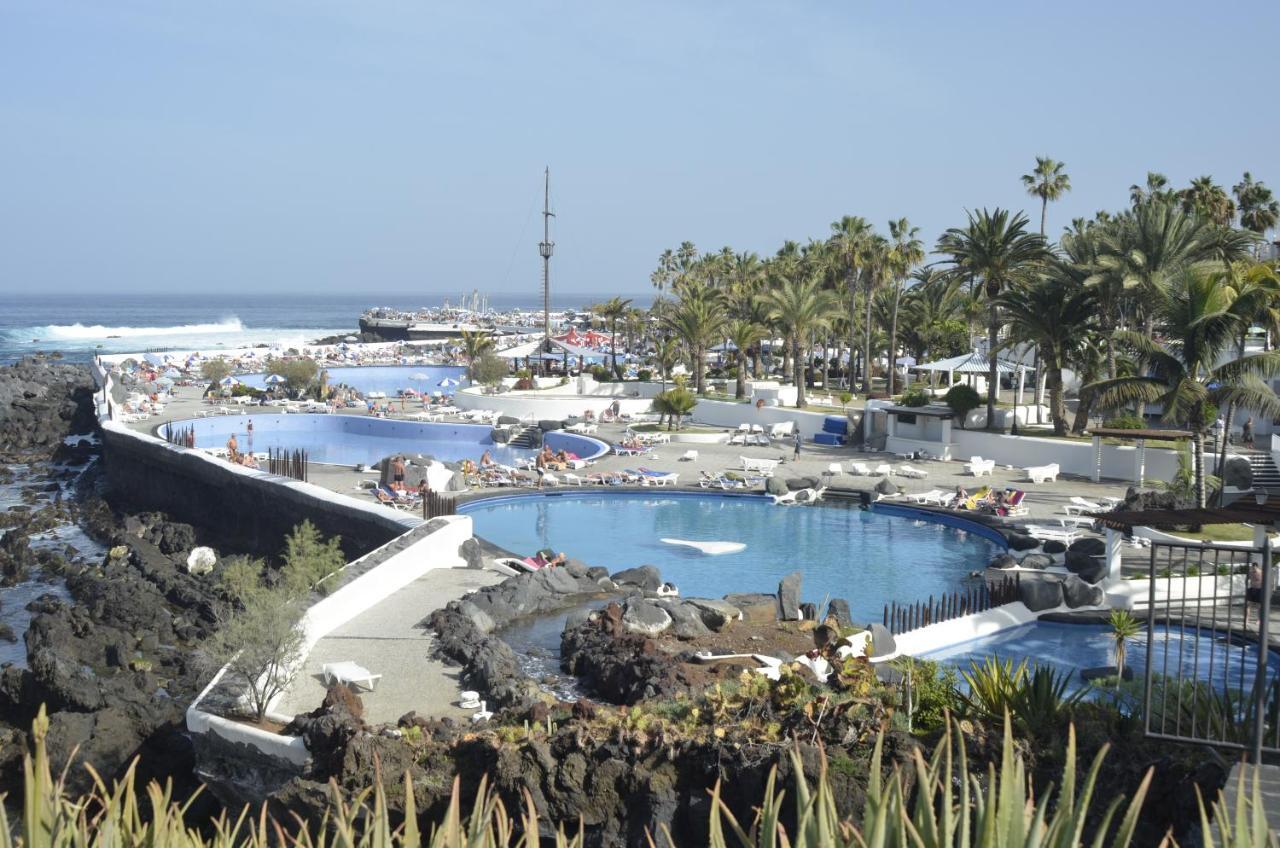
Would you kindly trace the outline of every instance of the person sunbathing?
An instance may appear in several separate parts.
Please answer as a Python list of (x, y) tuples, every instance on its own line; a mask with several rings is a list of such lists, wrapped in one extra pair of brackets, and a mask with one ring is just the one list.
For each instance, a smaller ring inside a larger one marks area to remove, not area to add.
[(480, 458), (479, 463), (481, 468), (487, 468), (492, 467), (496, 464), (493, 459), (489, 451), (485, 450)]

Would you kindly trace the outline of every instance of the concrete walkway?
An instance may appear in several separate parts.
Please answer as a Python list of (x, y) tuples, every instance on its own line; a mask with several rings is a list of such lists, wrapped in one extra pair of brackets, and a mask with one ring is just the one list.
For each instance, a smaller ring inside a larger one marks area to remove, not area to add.
[(501, 581), (504, 576), (492, 571), (465, 569), (437, 569), (429, 573), (319, 641), (306, 660), (303, 671), (295, 678), (276, 711), (288, 715), (314, 710), (322, 702), (325, 691), (321, 670), (326, 663), (353, 661), (382, 676), (373, 692), (361, 692), (366, 721), (371, 723), (392, 722), (411, 710), (421, 716), (467, 718), (473, 711), (456, 707), (461, 686), (457, 682), (458, 667), (449, 667), (429, 657), (433, 634), (422, 625), (431, 612), (470, 592)]

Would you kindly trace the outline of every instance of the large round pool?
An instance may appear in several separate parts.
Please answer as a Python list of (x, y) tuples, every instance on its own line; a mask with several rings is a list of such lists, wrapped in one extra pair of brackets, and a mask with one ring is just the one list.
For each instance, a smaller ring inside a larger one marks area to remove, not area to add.
[[(328, 374), (328, 382), (330, 386), (346, 385), (366, 395), (370, 392), (381, 392), (390, 397), (397, 396), (403, 389), (412, 389), (416, 392), (428, 394), (439, 391), (449, 395), (470, 383), (466, 376), (466, 368), (458, 366), (418, 365), (399, 365), (395, 366), (322, 367)], [(266, 373), (238, 375), (238, 380), (251, 387), (261, 389), (265, 388)], [(445, 380), (458, 380), (456, 384), (452, 383), (447, 387), (441, 387), (440, 383)]]
[[(856, 621), (881, 621), (886, 602), (922, 600), (969, 586), (968, 573), (982, 567), (1003, 546), (972, 524), (971, 529), (925, 520), (906, 511), (865, 510), (836, 503), (807, 507), (777, 507), (768, 497), (693, 494), (597, 493), (586, 492), (487, 499), (471, 502), (459, 508), (473, 518), (476, 534), (514, 552), (528, 554), (546, 546), (610, 571), (651, 563), (686, 596), (719, 597), (730, 592), (776, 592), (780, 578), (797, 569), (803, 573), (802, 599), (824, 606), (827, 599), (846, 598)], [(744, 543), (746, 547), (738, 553), (707, 555), (659, 541), (663, 538)]]
[[(247, 414), (175, 421), (170, 424), (175, 429), (190, 427), (194, 431), (196, 447), (222, 447), (234, 433), (241, 451), (264, 452), (271, 449), (306, 450), (310, 461), (342, 465), (372, 464), (392, 454), (429, 455), (443, 461), (477, 460), (487, 450), (498, 463), (512, 464), (518, 459), (533, 455), (533, 451), (517, 449), (493, 442), (491, 426), (447, 423), (429, 423), (341, 414), (275, 414), (245, 410)], [(563, 449), (584, 458), (593, 458), (608, 449), (604, 443), (584, 436), (561, 432), (546, 433), (545, 443), (556, 451)], [(247, 430), (249, 422), (253, 423), (252, 438)]]

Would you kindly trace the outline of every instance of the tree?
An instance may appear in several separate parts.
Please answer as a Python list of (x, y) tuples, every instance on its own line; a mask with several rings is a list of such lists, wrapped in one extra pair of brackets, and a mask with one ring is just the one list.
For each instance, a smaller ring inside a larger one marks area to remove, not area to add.
[(1145, 185), (1134, 184), (1130, 186), (1130, 195), (1131, 204), (1134, 208), (1149, 202), (1171, 202), (1174, 198), (1176, 193), (1167, 188), (1169, 179), (1163, 174), (1156, 172), (1147, 172)]
[(203, 378), (211, 383), (217, 383), (226, 377), (230, 375), (232, 369), (230, 364), (225, 359), (219, 358), (204, 361), (201, 365), (201, 374)]
[(625, 316), (633, 299), (624, 299), (616, 296), (593, 308), (593, 312), (608, 321), (611, 335), (612, 372), (620, 377), (617, 361), (617, 325), (619, 320)]
[(1274, 197), (1271, 189), (1260, 181), (1255, 182), (1249, 172), (1245, 172), (1240, 183), (1233, 186), (1232, 191), (1235, 196), (1239, 214), (1240, 226), (1261, 236), (1276, 226), (1280, 216), (1280, 203)]
[(286, 689), (302, 656), (304, 645), (304, 633), (299, 625), (304, 611), (300, 596), (284, 585), (251, 593), (242, 599), (239, 607), (220, 611), (218, 629), (206, 644), (209, 660), (216, 668), (226, 667), (230, 681), (243, 687), (244, 696), (256, 719), (261, 722), (271, 701)]
[(670, 377), (670, 372), (679, 361), (681, 354), (681, 349), (677, 340), (669, 336), (662, 336), (657, 339), (654, 345), (653, 359), (658, 368), (662, 383), (662, 391), (666, 391), (666, 382)]
[(702, 283), (690, 282), (681, 286), (680, 299), (664, 318), (668, 329), (685, 345), (684, 352), (688, 355), (697, 393), (705, 395), (705, 357), (710, 346), (716, 342), (725, 323), (726, 315), (721, 294)]
[(1179, 198), (1184, 212), (1197, 214), (1218, 227), (1225, 228), (1230, 226), (1235, 216), (1235, 204), (1224, 189), (1213, 182), (1212, 177), (1207, 175), (1193, 179), (1190, 186), (1178, 193)]
[(863, 218), (856, 216), (846, 216), (831, 224), (832, 235), (828, 239), (834, 262), (841, 272), (848, 301), (848, 313), (849, 387), (853, 386), (853, 353), (856, 347), (857, 319), (857, 307), (859, 288), (859, 276), (863, 268), (868, 243), (874, 233), (872, 225)]
[(478, 357), (487, 351), (492, 351), (494, 347), (493, 337), (488, 333), (476, 331), (462, 331), (461, 340), (464, 356), (469, 366), (473, 364)]
[(1280, 353), (1273, 351), (1232, 358), (1241, 317), (1232, 310), (1235, 293), (1211, 275), (1186, 267), (1163, 289), (1153, 294), (1152, 312), (1163, 332), (1163, 344), (1144, 333), (1126, 331), (1119, 334), (1119, 341), (1134, 352), (1144, 367), (1139, 374), (1104, 380), (1089, 387), (1104, 409), (1132, 403), (1162, 405), (1164, 421), (1185, 426), (1191, 433), (1197, 508), (1206, 506), (1206, 474), (1204, 464), (1204, 439), (1213, 407), (1231, 404), (1271, 417), (1280, 417), (1280, 399), (1262, 379), (1280, 373)]
[(802, 356), (802, 342), (810, 332), (820, 330), (829, 324), (838, 302), (834, 294), (822, 288), (816, 276), (796, 274), (789, 278), (779, 276), (765, 296), (772, 315), (784, 329), (791, 341), (793, 379), (797, 389), (797, 407), (805, 406), (805, 395), (804, 360)]
[(893, 287), (893, 300), (888, 341), (888, 372), (886, 392), (893, 396), (896, 388), (896, 371), (899, 310), (906, 276), (910, 270), (924, 260), (923, 246), (918, 237), (918, 228), (912, 226), (905, 217), (889, 222), (891, 244), (887, 260), (889, 276)]
[(498, 385), (508, 373), (508, 362), (504, 359), (491, 351), (483, 351), (468, 369), (469, 377), (473, 382), (492, 387)]
[(293, 529), (285, 541), (285, 552), (281, 571), (282, 581), (291, 584), (291, 588), (300, 595), (320, 583), (323, 579), (345, 567), (347, 560), (340, 546), (340, 536), (333, 536), (326, 540), (309, 520), (304, 520)]
[(679, 431), (682, 419), (691, 413), (697, 403), (697, 398), (683, 386), (678, 385), (655, 396), (653, 403), (654, 409), (661, 415), (668, 416), (668, 429), (674, 428)]
[(1011, 214), (1006, 210), (998, 208), (990, 212), (985, 208), (977, 213), (969, 213), (967, 227), (948, 229), (938, 241), (938, 252), (948, 256), (953, 272), (973, 281), (980, 281), (988, 304), (988, 352), (989, 362), (987, 408), (987, 429), (995, 428), (994, 414), (999, 386), (996, 352), (1001, 323), (998, 296), (1008, 288), (1025, 283), (1034, 277), (1049, 254), (1043, 236), (1027, 232), (1028, 219), (1024, 213)]
[(1111, 612), (1109, 620), (1117, 670), (1117, 688), (1123, 679), (1126, 656), (1127, 643), (1141, 632), (1141, 624), (1126, 610), (1116, 609)]
[(951, 387), (943, 397), (943, 401), (952, 411), (959, 422), (961, 429), (964, 429), (968, 414), (981, 404), (981, 399), (975, 389), (968, 385), (960, 384)]
[(1095, 316), (1096, 306), (1092, 291), (1083, 286), (1068, 263), (1055, 262), (1046, 276), (1027, 285), (1009, 289), (1000, 296), (999, 301), (1009, 329), (1004, 346), (1020, 343), (1034, 344), (1037, 349), (1049, 392), (1050, 419), (1056, 435), (1066, 435), (1068, 427), (1063, 380), (1063, 370), (1068, 361), (1072, 348), (1079, 345)]
[(319, 373), (319, 367), (316, 361), (308, 357), (273, 358), (267, 365), (267, 373), (272, 374), (277, 374), (285, 379), (285, 386), (290, 396), (296, 398), (301, 396), (315, 384)]
[(747, 351), (763, 337), (763, 328), (756, 324), (749, 321), (739, 319), (730, 323), (726, 329), (726, 334), (729, 341), (735, 348), (734, 353), (736, 368), (736, 377), (735, 398), (742, 399), (746, 397), (746, 387)]
[(1065, 165), (1050, 158), (1037, 156), (1035, 169), (1029, 174), (1024, 174), (1021, 179), (1029, 194), (1041, 199), (1042, 209), (1040, 231), (1041, 237), (1045, 236), (1046, 228), (1047, 204), (1061, 198), (1071, 187), (1069, 175), (1064, 171)]

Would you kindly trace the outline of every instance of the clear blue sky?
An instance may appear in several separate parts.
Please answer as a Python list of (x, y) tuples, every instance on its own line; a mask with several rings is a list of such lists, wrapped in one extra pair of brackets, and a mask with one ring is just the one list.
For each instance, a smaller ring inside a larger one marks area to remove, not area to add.
[(553, 280), (560, 292), (644, 292), (658, 253), (682, 241), (770, 253), (786, 238), (822, 237), (841, 214), (861, 214), (878, 223), (906, 214), (929, 242), (973, 207), (1003, 205), (1038, 211), (1017, 180), (1041, 153), (1066, 161), (1075, 191), (1049, 211), (1051, 234), (1075, 216), (1125, 204), (1128, 186), (1155, 168), (1180, 183), (1205, 172), (1229, 187), (1247, 169), (1280, 190), (1276, 47), (1280, 39), (1280, 3), (1104, 2), (675, 2), (231, 2), (0, 0), (0, 293), (99, 290), (106, 285), (137, 291), (515, 291), (537, 286), (541, 171), (549, 163), (558, 218)]

